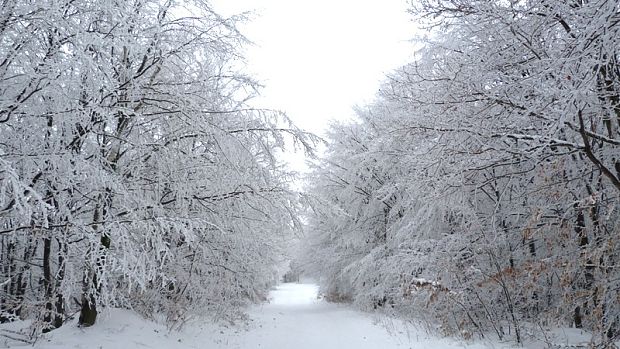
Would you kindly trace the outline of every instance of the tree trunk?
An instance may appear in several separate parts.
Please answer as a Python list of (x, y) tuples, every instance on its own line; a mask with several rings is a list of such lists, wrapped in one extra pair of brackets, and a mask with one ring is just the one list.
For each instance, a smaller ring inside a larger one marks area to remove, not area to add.
[(577, 306), (574, 311), (574, 320), (575, 328), (583, 328), (582, 321), (581, 309), (580, 306)]
[[(90, 269), (86, 274), (84, 280), (84, 291), (82, 295), (82, 299), (79, 323), (80, 326), (88, 327), (95, 324), (98, 312), (97, 311), (95, 295), (100, 292), (99, 281), (99, 272), (102, 271), (105, 265), (105, 251), (110, 248), (111, 242), (110, 237), (104, 233), (101, 235), (99, 248), (101, 253), (97, 259), (95, 268)], [(105, 206), (102, 210), (99, 205), (95, 209), (93, 220), (96, 224), (103, 217), (105, 217), (106, 213)], [(109, 203), (106, 195), (104, 203), (104, 206)], [(98, 224), (93, 227), (97, 230)], [(98, 199), (102, 199), (101, 195)]]
[(97, 313), (95, 298), (91, 295), (87, 295), (83, 294), (81, 302), (81, 308), (79, 320), (79, 326), (89, 327), (95, 324), (98, 312)]
[(64, 277), (64, 258), (62, 254), (62, 243), (57, 238), (58, 246), (58, 272), (56, 277), (52, 278), (51, 267), (51, 254), (52, 242), (51, 238), (45, 238), (43, 250), (44, 254), (43, 261), (45, 299), (46, 301), (43, 320), (45, 324), (45, 328), (41, 331), (45, 333), (62, 326), (64, 321), (65, 306), (64, 305), (64, 296), (58, 291), (61, 282)]
[(53, 308), (52, 299), (53, 295), (50, 257), (51, 251), (51, 240), (49, 237), (45, 237), (43, 245), (43, 279), (44, 293), (45, 305), (43, 321), (45, 325), (42, 331), (44, 333), (51, 331), (52, 329), (50, 325), (52, 321), (52, 316)]
[(53, 325), (56, 329), (63, 325), (64, 321), (65, 310), (64, 297), (59, 291), (61, 283), (64, 278), (65, 274), (65, 264), (63, 252), (66, 253), (66, 244), (64, 247), (60, 239), (57, 239), (58, 247), (58, 276), (56, 279), (55, 289), (56, 297), (55, 305), (56, 311), (55, 316), (53, 321)]

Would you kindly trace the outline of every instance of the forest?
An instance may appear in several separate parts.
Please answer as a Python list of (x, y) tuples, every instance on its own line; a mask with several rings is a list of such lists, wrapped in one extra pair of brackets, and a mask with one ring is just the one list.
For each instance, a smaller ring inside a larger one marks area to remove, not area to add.
[[(592, 333), (595, 347), (609, 347), (620, 338), (620, 203), (620, 4), (619, 0), (410, 0), (410, 17), (425, 30), (418, 38), (415, 59), (387, 75), (372, 103), (355, 107), (356, 121), (333, 123), (325, 139), (298, 128), (283, 112), (253, 105), (262, 85), (242, 69), (243, 47), (250, 44), (238, 27), (244, 16), (222, 17), (207, 0), (3, 0), (0, 7), (0, 324), (28, 318), (31, 339), (58, 328), (75, 317), (83, 328), (95, 325), (104, 309), (128, 308), (146, 318), (162, 318), (169, 328), (181, 328), (189, 318), (205, 315), (213, 321), (243, 319), (248, 305), (264, 302), (271, 287), (279, 282), (282, 266), (289, 259), (294, 272), (316, 278), (327, 300), (425, 325), (438, 334), (465, 339), (490, 337), (520, 343), (542, 328), (573, 327)], [(312, 160), (303, 190), (298, 190), (299, 177), (281, 161), (283, 154), (294, 150)]]
[(330, 132), (327, 155), (315, 165), (309, 224), (310, 270), (322, 276), (322, 285), (332, 299), (350, 301), (366, 309), (385, 308), (401, 317), (424, 319), (446, 334), (465, 336), (494, 334), (520, 341), (537, 327), (562, 324), (596, 332), (599, 346), (610, 342), (620, 334), (619, 272), (620, 116), (620, 2), (614, 1), (508, 1), (430, 0), (416, 3), (413, 13), (434, 32), (426, 38), (416, 60), (389, 75), (373, 104), (357, 108), (358, 122), (334, 126)]
[(275, 111), (254, 109), (246, 103), (256, 92), (257, 82), (235, 70), (235, 56), (244, 39), (232, 22), (216, 15), (206, 2), (140, 1), (3, 1), (1, 14), (0, 103), (0, 322), (22, 317), (33, 318), (33, 334), (60, 327), (68, 316), (79, 316), (81, 325), (93, 325), (101, 307), (128, 307), (146, 316), (162, 313), (172, 325), (180, 324), (194, 308), (216, 316), (232, 316), (248, 302), (259, 300), (265, 289), (273, 283), (273, 266), (278, 260), (283, 241), (299, 226), (295, 193), (288, 189), (290, 177), (274, 158), (288, 136), (310, 152), (310, 137), (286, 122), (286, 117)]

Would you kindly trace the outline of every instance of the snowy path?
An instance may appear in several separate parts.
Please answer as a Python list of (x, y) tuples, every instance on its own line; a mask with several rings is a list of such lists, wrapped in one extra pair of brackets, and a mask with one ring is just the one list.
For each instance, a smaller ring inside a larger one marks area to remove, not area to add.
[[(342, 349), (353, 348), (357, 349), (426, 348), (465, 348), (463, 344), (448, 340), (430, 337), (421, 331), (409, 328), (409, 332), (403, 329), (398, 333), (389, 334), (384, 326), (374, 324), (372, 315), (354, 310), (345, 305), (331, 304), (317, 299), (318, 286), (308, 284), (283, 284), (271, 293), (271, 302), (255, 309), (250, 313), (253, 320), (252, 328), (244, 333), (220, 333), (215, 342), (219, 345), (213, 348), (254, 348), (283, 349), (287, 348), (304, 349), (328, 349), (335, 348)], [(467, 348), (482, 348), (485, 346), (478, 345)]]
[(253, 310), (251, 315), (254, 320), (253, 328), (242, 336), (224, 338), (221, 343), (227, 348), (294, 348), (298, 349), (339, 348), (409, 348), (402, 341), (407, 338), (397, 338), (389, 335), (384, 328), (372, 324), (371, 318), (367, 316), (342, 305), (331, 304), (317, 300), (317, 289), (316, 285), (300, 284), (283, 284), (271, 293), (271, 302)]
[[(362, 349), (402, 349), (415, 348), (427, 349), (476, 348), (487, 348), (480, 344), (466, 346), (453, 340), (435, 338), (415, 329), (388, 332), (384, 326), (373, 324), (373, 316), (362, 312), (356, 311), (345, 305), (328, 303), (317, 299), (317, 286), (308, 284), (283, 284), (271, 293), (271, 299), (269, 303), (252, 308), (250, 312), (251, 321), (247, 329), (232, 327), (227, 328), (211, 324), (199, 324), (189, 325), (181, 332), (168, 332), (164, 326), (145, 320), (127, 310), (114, 310), (107, 316), (101, 318), (95, 327), (84, 329), (78, 328), (73, 324), (68, 324), (46, 335), (37, 342), (34, 348), (57, 349), (79, 348), (110, 349), (114, 348), (177, 349), (185, 348), (210, 349), (238, 348), (243, 349), (345, 349), (349, 348)], [(10, 342), (0, 336), (0, 347), (33, 347), (17, 342)]]

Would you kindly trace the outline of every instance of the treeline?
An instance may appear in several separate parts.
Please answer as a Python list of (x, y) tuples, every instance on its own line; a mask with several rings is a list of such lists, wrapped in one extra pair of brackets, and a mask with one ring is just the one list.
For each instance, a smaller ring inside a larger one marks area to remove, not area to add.
[(260, 300), (274, 279), (274, 266), (279, 261), (282, 244), (298, 226), (296, 194), (287, 189), (291, 178), (278, 164), (274, 154), (292, 139), (309, 151), (309, 139), (277, 112), (251, 109), (246, 102), (256, 94), (257, 83), (237, 70), (241, 63), (239, 47), (246, 41), (234, 26), (239, 18), (221, 18), (206, 1), (130, 0), (7, 0), (0, 3), (0, 322), (32, 318), (32, 336), (58, 327), (74, 315), (84, 327), (92, 324), (103, 307), (128, 307), (146, 315), (162, 313), (172, 328), (196, 313), (233, 318), (245, 303)]
[(617, 1), (514, 1), (428, 0), (415, 3), (412, 12), (430, 31), (414, 61), (389, 75), (373, 104), (357, 109), (358, 122), (332, 127), (327, 154), (313, 171), (310, 202), (307, 270), (319, 276), (325, 293), (332, 299), (353, 301), (362, 308), (382, 308), (408, 319), (423, 319), (443, 333), (467, 337), (492, 335), (522, 341), (535, 330), (566, 325), (594, 332), (596, 345), (605, 346), (620, 336), (620, 274), (618, 263), (620, 248), (620, 12)]

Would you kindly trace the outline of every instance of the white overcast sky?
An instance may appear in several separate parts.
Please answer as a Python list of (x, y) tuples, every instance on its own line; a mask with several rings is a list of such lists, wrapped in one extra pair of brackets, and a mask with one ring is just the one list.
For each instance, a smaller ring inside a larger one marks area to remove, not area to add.
[[(371, 103), (386, 73), (412, 60), (413, 46), (410, 41), (415, 35), (415, 26), (407, 12), (407, 0), (210, 0), (215, 10), (225, 17), (249, 11), (254, 12), (251, 22), (240, 26), (242, 33), (255, 44), (245, 50), (249, 72), (266, 86), (255, 106), (285, 111), (298, 127), (321, 136), (327, 128), (331, 120), (346, 120), (355, 117), (351, 107)], [(292, 169), (303, 173), (307, 171), (304, 155), (290, 152), (282, 155)]]
[(255, 45), (247, 49), (246, 55), (249, 71), (265, 85), (260, 104), (285, 111), (299, 127), (320, 134), (325, 130), (330, 119), (347, 119), (353, 115), (351, 108), (355, 104), (362, 105), (372, 100), (385, 74), (410, 60), (412, 56), (412, 47), (410, 40), (414, 35), (414, 26), (408, 13), (406, 0), (212, 0), (215, 10), (225, 16), (255, 10), (254, 20), (240, 27), (242, 31)]

